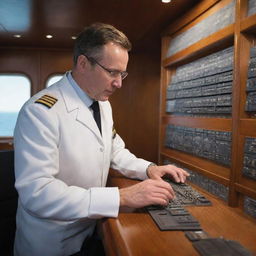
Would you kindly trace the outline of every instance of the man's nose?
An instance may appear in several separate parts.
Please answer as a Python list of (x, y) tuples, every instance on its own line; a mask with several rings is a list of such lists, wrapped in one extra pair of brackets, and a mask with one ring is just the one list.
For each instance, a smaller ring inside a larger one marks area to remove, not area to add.
[(112, 84), (113, 86), (119, 89), (122, 87), (122, 80), (121, 76), (117, 76), (119, 77), (115, 78)]

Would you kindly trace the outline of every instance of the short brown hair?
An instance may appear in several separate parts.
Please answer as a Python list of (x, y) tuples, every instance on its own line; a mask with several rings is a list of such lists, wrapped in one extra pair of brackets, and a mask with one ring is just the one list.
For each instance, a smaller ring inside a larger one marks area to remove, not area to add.
[(75, 42), (74, 49), (74, 63), (77, 63), (78, 56), (84, 54), (89, 57), (94, 57), (102, 48), (106, 43), (113, 42), (119, 45), (128, 51), (132, 50), (131, 49), (131, 44), (129, 40), (124, 33), (120, 31), (111, 25), (102, 23), (94, 23), (83, 30), (78, 36)]

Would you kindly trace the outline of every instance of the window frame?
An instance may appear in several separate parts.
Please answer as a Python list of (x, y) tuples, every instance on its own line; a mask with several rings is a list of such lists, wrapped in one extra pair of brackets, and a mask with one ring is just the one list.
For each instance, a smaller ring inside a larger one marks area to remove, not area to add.
[[(29, 96), (24, 102), (24, 103), (29, 99), (31, 98), (32, 94), (32, 81), (29, 75), (23, 72), (2, 72), (0, 73), (0, 77), (3, 76), (17, 76), (25, 78), (28, 82), (29, 90)], [(4, 149), (8, 149), (12, 147), (13, 145), (13, 135), (1, 135), (0, 133), (0, 150)], [(18, 112), (21, 110), (19, 109), (17, 112)]]

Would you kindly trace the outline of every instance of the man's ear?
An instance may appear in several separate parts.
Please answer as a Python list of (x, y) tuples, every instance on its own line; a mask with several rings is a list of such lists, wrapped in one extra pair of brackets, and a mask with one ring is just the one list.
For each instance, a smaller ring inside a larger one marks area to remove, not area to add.
[(87, 58), (83, 55), (79, 55), (81, 56), (78, 56), (76, 68), (79, 70), (77, 71), (83, 72), (85, 71), (89, 64), (89, 62)]

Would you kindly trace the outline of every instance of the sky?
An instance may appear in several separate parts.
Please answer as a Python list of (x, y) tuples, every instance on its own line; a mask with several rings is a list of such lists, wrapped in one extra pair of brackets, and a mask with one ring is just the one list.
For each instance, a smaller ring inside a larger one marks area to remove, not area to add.
[(22, 106), (30, 97), (30, 81), (25, 76), (19, 75), (1, 75), (0, 78), (0, 112), (18, 112)]
[[(31, 96), (31, 92), (30, 80), (26, 77), (23, 75), (1, 75), (0, 78), (0, 112), (18, 112), (22, 106)], [(49, 79), (48, 82), (47, 86), (48, 86), (57, 81), (63, 76), (61, 75), (55, 75), (55, 76)]]

